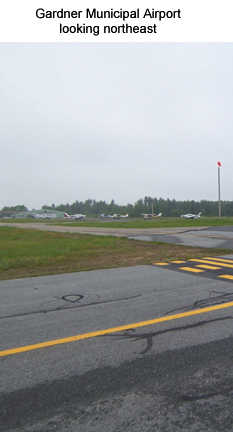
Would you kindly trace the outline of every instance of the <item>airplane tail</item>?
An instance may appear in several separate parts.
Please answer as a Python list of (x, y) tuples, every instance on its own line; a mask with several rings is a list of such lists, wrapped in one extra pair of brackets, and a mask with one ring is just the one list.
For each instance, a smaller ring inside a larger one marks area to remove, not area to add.
[(161, 217), (162, 215), (162, 213), (160, 213), (156, 216)]
[(67, 218), (70, 216), (66, 213), (64, 213), (64, 217)]

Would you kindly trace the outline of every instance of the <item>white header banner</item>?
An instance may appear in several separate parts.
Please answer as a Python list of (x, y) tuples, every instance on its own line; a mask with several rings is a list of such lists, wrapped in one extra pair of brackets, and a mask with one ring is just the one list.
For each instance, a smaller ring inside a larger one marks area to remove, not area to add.
[(233, 4), (232, 0), (160, 0), (156, 1), (150, 0), (137, 1), (127, 0), (122, 1), (116, 0), (82, 0), (78, 1), (70, 0), (8, 0), (1, 3), (0, 32), (0, 42), (7, 42), (233, 42), (233, 29), (232, 22)]

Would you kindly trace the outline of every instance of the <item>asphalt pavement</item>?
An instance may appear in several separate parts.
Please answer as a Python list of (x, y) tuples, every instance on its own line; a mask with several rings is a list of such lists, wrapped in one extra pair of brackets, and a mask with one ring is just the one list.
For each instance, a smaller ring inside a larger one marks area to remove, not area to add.
[[(220, 279), (216, 270), (206, 269), (199, 273), (183, 270), (179, 267), (199, 268), (200, 262), (171, 263), (170, 267), (156, 265), (113, 269), (4, 281), (0, 282), (0, 313), (1, 331), (0, 366), (0, 431), (35, 432), (65, 431), (72, 432), (98, 432), (107, 431), (132, 432), (157, 431), (171, 432), (186, 431), (229, 432), (233, 430), (233, 374), (232, 369), (233, 347), (232, 327), (233, 323), (233, 288), (232, 279)], [(233, 255), (225, 257), (216, 257), (216, 263), (226, 263), (228, 267), (222, 266), (222, 274), (230, 274)]]
[(148, 233), (145, 229), (144, 235), (140, 235), (128, 236), (128, 238), (144, 241), (153, 241), (191, 246), (195, 246), (209, 248), (218, 248), (233, 249), (233, 226), (222, 226), (218, 227), (211, 227), (184, 229), (179, 232), (177, 229), (177, 232), (168, 231), (152, 233)]

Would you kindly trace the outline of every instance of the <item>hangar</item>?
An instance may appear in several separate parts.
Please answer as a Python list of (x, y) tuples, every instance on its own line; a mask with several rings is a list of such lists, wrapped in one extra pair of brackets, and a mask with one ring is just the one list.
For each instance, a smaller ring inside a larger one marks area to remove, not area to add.
[(38, 210), (32, 209), (34, 210), (16, 213), (11, 215), (11, 218), (34, 218), (34, 216), (32, 215), (36, 214), (38, 218), (46, 218), (46, 216), (49, 218), (53, 219), (60, 218), (64, 218), (64, 212), (54, 210), (46, 209), (42, 209)]

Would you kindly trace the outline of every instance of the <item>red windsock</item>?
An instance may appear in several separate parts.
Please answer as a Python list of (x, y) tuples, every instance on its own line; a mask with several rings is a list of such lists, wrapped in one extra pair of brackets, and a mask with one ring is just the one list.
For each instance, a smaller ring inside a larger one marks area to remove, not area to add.
[(217, 162), (217, 164), (220, 168), (221, 167), (221, 163), (219, 162)]

